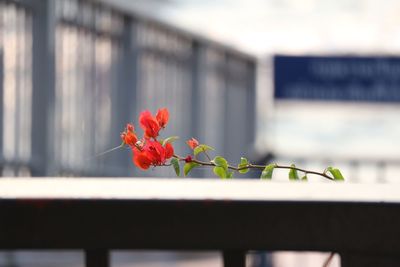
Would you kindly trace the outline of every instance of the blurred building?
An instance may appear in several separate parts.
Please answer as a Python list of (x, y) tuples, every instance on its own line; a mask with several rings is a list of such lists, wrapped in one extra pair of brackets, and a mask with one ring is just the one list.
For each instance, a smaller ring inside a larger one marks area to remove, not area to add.
[[(276, 162), (289, 163), (293, 162), (312, 169), (323, 169), (328, 165), (335, 165), (342, 169), (348, 181), (369, 182), (384, 182), (395, 181), (400, 172), (399, 111), (399, 106), (397, 101), (386, 102), (370, 99), (370, 101), (335, 101), (296, 99), (287, 100), (274, 98), (274, 56), (278, 54), (292, 56), (372, 57), (382, 61), (383, 57), (398, 57), (400, 50), (399, 17), (396, 11), (400, 9), (400, 2), (393, 0), (384, 1), (374, 0), (353, 0), (337, 1), (297, 0), (271, 1), (253, 0), (187, 1), (175, 0), (169, 5), (165, 5), (163, 11), (157, 13), (162, 19), (227, 43), (256, 55), (259, 59), (257, 78), (257, 138), (256, 147), (261, 159), (269, 160), (273, 154)], [(284, 172), (275, 176), (279, 179), (287, 180), (287, 174)]]

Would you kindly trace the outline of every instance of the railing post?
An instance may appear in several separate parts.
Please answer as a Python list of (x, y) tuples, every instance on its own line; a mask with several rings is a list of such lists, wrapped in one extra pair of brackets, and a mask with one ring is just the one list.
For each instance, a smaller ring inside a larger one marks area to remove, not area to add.
[(247, 74), (246, 76), (248, 84), (246, 90), (247, 97), (246, 110), (247, 124), (246, 131), (247, 129), (246, 142), (246, 146), (248, 147), (254, 143), (257, 137), (256, 128), (257, 127), (256, 122), (257, 118), (256, 117), (257, 112), (256, 107), (256, 93), (257, 95), (256, 89), (257, 83), (256, 85), (257, 77), (257, 66), (255, 62), (249, 61), (247, 64), (247, 71), (246, 69)]
[(231, 250), (227, 251), (223, 251), (223, 266), (226, 267), (244, 267), (246, 266), (245, 257), (246, 256), (245, 251), (237, 250)]
[(32, 83), (33, 87), (32, 96), (32, 146), (32, 176), (44, 176), (49, 175), (49, 166), (51, 166), (53, 137), (54, 125), (55, 85), (55, 28), (56, 24), (55, 9), (56, 1), (50, 0), (37, 0), (33, 2), (34, 4), (34, 9), (32, 21), (33, 26), (32, 43)]
[[(124, 27), (121, 39), (121, 52), (119, 56), (117, 90), (113, 90), (113, 98), (116, 104), (113, 110), (114, 114), (113, 115), (113, 136), (118, 136), (127, 122), (135, 122), (136, 115), (135, 114), (137, 109), (136, 105), (138, 77), (138, 56), (137, 33), (137, 22), (135, 18), (126, 16), (124, 19)], [(120, 176), (133, 176), (136, 168), (129, 167), (131, 163), (129, 156), (128, 158), (125, 153), (112, 153), (113, 161), (121, 170)]]
[(3, 168), (3, 107), (3, 82), (4, 72), (3, 51), (1, 45), (0, 48), (0, 176)]
[[(191, 69), (191, 126), (190, 124), (191, 129), (190, 136), (198, 138), (202, 141), (203, 137), (201, 131), (202, 124), (200, 126), (201, 117), (204, 111), (202, 109), (203, 106), (201, 94), (204, 93), (204, 82), (205, 76), (204, 72), (206, 67), (205, 56), (205, 47), (201, 42), (196, 40), (192, 40)], [(204, 170), (197, 170), (195, 177), (204, 177), (205, 173)]]
[(109, 252), (106, 250), (85, 250), (85, 267), (109, 267), (110, 265), (109, 256)]
[(199, 41), (193, 41), (192, 45), (191, 70), (192, 74), (191, 89), (191, 109), (192, 107), (191, 116), (191, 136), (199, 136), (199, 117), (201, 113), (199, 101), (202, 88), (203, 76), (202, 70), (202, 66), (204, 66), (204, 62), (202, 62), (202, 47)]

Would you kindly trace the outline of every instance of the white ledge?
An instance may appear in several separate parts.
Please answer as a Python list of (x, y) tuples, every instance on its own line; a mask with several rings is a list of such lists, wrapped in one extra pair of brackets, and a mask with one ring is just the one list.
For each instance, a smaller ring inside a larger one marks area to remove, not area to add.
[(400, 184), (355, 184), (335, 182), (323, 183), (285, 182), (275, 182), (260, 180), (238, 179), (233, 180), (174, 178), (163, 179), (147, 178), (70, 178), (48, 177), (46, 178), (0, 178), (0, 199), (34, 198), (69, 199), (128, 199), (147, 200), (151, 199), (168, 200), (180, 199), (193, 200), (227, 200), (250, 201), (302, 201), (363, 202), (382, 202), (395, 203), (400, 202)]

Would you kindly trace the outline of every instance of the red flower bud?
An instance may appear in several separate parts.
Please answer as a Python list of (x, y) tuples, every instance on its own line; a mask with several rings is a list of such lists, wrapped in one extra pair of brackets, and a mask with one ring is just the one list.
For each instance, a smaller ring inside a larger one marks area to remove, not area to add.
[(128, 123), (126, 126), (126, 131), (129, 132), (134, 132), (134, 126), (132, 124)]
[(126, 133), (122, 133), (121, 136), (122, 139), (125, 144), (131, 146), (131, 147), (135, 146), (135, 145), (138, 140), (136, 135), (132, 132), (124, 132)]
[(132, 147), (135, 146), (135, 145), (137, 141), (138, 140), (136, 135), (134, 131), (134, 126), (131, 124), (127, 124), (127, 125), (124, 132), (123, 133), (122, 132), (120, 136), (124, 144), (128, 145)]
[(191, 155), (189, 155), (185, 158), (185, 162), (188, 163), (192, 162), (193, 159), (192, 159)]
[(192, 149), (196, 148), (199, 144), (199, 142), (194, 138), (192, 138), (186, 142), (188, 146)]

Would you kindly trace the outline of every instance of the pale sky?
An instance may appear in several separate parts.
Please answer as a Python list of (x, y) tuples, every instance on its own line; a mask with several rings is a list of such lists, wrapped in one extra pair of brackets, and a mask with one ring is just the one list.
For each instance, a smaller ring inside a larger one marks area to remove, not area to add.
[(113, 0), (114, 4), (127, 5), (131, 8), (187, 30), (195, 32), (253, 54), (258, 55), (278, 53), (291, 53), (295, 54), (308, 52), (317, 53), (400, 53), (400, 1), (394, 0), (254, 0), (157, 0), (145, 1)]

